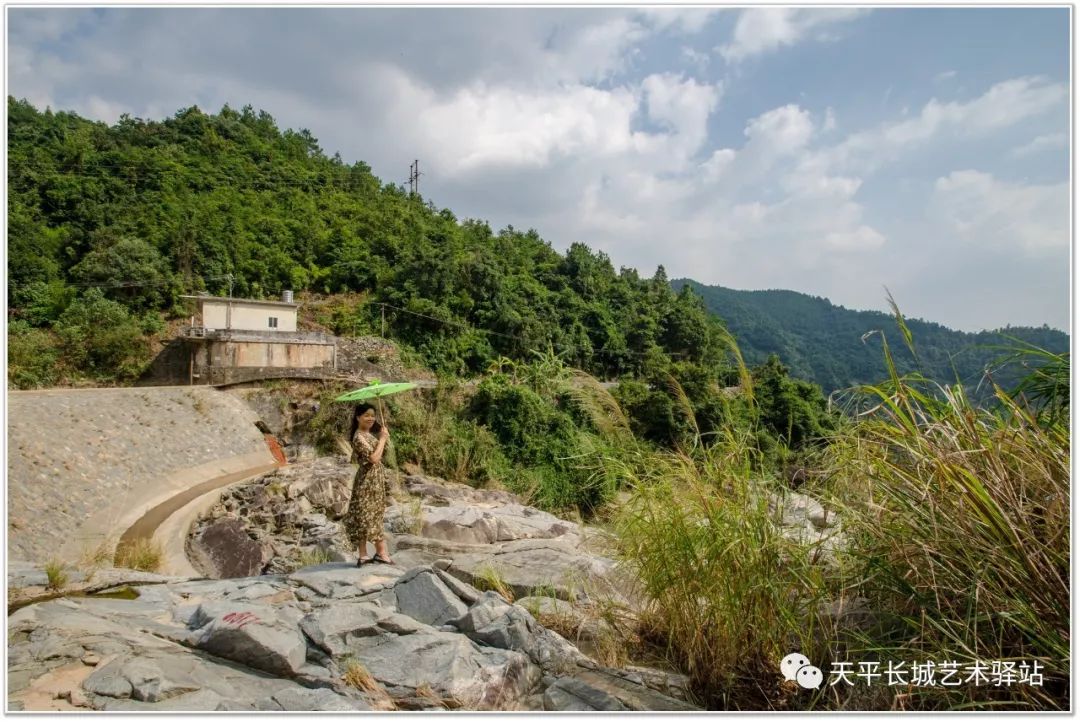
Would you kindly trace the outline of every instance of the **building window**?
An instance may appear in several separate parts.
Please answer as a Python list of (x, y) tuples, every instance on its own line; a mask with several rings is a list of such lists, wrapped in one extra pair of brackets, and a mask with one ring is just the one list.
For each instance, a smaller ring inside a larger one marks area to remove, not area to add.
[(272, 328), (277, 328), (278, 326), (278, 318), (276, 317), (269, 317), (269, 327)]

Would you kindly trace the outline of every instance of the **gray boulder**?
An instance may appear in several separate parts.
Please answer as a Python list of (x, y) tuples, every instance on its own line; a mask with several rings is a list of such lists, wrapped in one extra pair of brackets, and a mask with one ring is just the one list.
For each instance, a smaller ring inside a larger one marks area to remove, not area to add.
[(351, 487), (351, 479), (330, 477), (328, 476), (317, 479), (303, 488), (302, 495), (309, 501), (313, 508), (321, 510), (331, 519), (336, 520), (341, 518), (347, 509)]
[(360, 699), (346, 697), (326, 688), (313, 689), (299, 688), (289, 688), (276, 693), (270, 698), (285, 711), (371, 711), (371, 706)]
[(437, 574), (428, 569), (420, 568), (417, 573), (410, 572), (394, 586), (399, 611), (422, 623), (435, 626), (460, 618), (466, 611), (466, 607), (455, 593), (443, 583)]
[(479, 599), (481, 592), (476, 588), (457, 579), (443, 569), (435, 569), (435, 572), (439, 579), (458, 597), (464, 602), (471, 605)]
[(122, 674), (131, 684), (131, 698), (139, 701), (150, 702), (157, 702), (198, 690), (198, 685), (172, 680), (155, 660), (137, 657), (125, 663), (122, 669)]
[(593, 662), (570, 643), (557, 634), (539, 625), (528, 611), (519, 606), (509, 604), (494, 592), (486, 592), (464, 615), (453, 623), (456, 628), (478, 643), (503, 649), (521, 651), (546, 672), (563, 674), (580, 666), (596, 666)]
[(213, 571), (213, 576), (220, 578), (248, 577), (258, 575), (263, 567), (269, 552), (263, 545), (251, 539), (248, 535), (244, 523), (236, 519), (220, 519), (208, 525), (192, 541), (190, 547), (196, 562)]
[(390, 585), (404, 573), (399, 567), (375, 564), (358, 567), (353, 563), (334, 562), (305, 568), (287, 575), (288, 580), (309, 588), (319, 596), (335, 599), (349, 598), (364, 595), (384, 588)]
[(483, 650), (461, 634), (433, 630), (406, 635), (382, 635), (350, 638), (347, 651), (363, 663), (368, 672), (396, 698), (415, 696), (417, 689), (423, 688), (440, 699), (453, 700), (452, 705), (473, 709), (491, 709), (511, 699), (515, 700), (526, 694), (539, 678), (539, 672), (522, 653), (502, 650)]
[(104, 712), (180, 712), (203, 711), (223, 711), (230, 708), (220, 694), (208, 689), (201, 689), (192, 692), (179, 695), (155, 703), (130, 699), (108, 699), (96, 700), (99, 704), (93, 705)]
[(202, 604), (192, 618), (191, 625), (197, 632), (192, 642), (195, 647), (224, 658), (277, 675), (295, 676), (306, 662), (306, 643), (296, 624), (279, 619), (274, 609), (265, 606), (217, 602)]
[(127, 698), (132, 696), (133, 686), (123, 673), (124, 660), (117, 660), (94, 670), (83, 683), (83, 687), (88, 693), (114, 698)]
[(551, 711), (701, 711), (697, 707), (651, 689), (645, 686), (601, 670), (582, 670), (573, 676), (563, 677), (547, 688), (544, 694), (544, 710)]
[(426, 626), (406, 615), (397, 613), (393, 609), (366, 602), (341, 602), (320, 609), (309, 614), (300, 622), (301, 629), (319, 648), (332, 655), (347, 654), (349, 638), (387, 634), (409, 634), (424, 630)]
[(574, 677), (565, 677), (558, 680), (546, 689), (543, 696), (543, 710), (548, 711), (624, 711), (629, 709), (615, 697)]
[(463, 581), (473, 584), (491, 568), (498, 574), (518, 598), (529, 596), (537, 589), (553, 589), (559, 597), (571, 600), (586, 597), (588, 588), (603, 585), (604, 579), (614, 568), (614, 562), (583, 551), (575, 544), (560, 538), (550, 539), (524, 539), (500, 544), (497, 551), (482, 549), (454, 556), (454, 564), (448, 571)]

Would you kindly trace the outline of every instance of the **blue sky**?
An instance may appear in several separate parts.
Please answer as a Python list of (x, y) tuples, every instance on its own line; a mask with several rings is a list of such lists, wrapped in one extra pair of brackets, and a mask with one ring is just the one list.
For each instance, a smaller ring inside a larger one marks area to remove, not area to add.
[(421, 190), (435, 205), (500, 226), (534, 227), (560, 251), (579, 240), (648, 275), (662, 263), (670, 276), (744, 289), (785, 288), (821, 296), (848, 307), (886, 310), (885, 286), (907, 314), (967, 330), (1045, 323), (1067, 329), (1069, 316), (1069, 10), (1062, 8), (824, 8), (400, 8), (8, 9), (8, 94), (112, 123), (123, 113), (158, 120), (194, 103), (210, 111), (249, 104), (272, 113), (281, 127), (309, 128), (327, 153), (367, 162), (384, 181), (403, 182), (414, 157), (421, 161)]

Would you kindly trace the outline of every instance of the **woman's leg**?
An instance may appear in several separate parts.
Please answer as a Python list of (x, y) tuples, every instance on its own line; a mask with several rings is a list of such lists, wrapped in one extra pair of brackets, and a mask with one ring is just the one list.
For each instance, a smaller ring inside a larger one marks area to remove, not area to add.
[(358, 546), (358, 559), (357, 566), (358, 566), (365, 561), (365, 557), (367, 550), (367, 540), (360, 540)]
[(379, 556), (388, 561), (390, 561), (390, 558), (385, 538), (375, 542), (376, 555)]

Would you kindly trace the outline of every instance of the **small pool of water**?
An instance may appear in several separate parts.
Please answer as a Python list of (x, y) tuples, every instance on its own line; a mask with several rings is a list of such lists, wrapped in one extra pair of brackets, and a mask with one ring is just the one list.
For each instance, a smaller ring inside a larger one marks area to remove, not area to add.
[(130, 586), (125, 586), (118, 589), (114, 589), (88, 594), (78, 594), (72, 596), (84, 596), (94, 598), (104, 598), (133, 600), (139, 598), (139, 592), (134, 588)]
[(9, 604), (7, 610), (9, 616), (20, 609), (29, 605), (66, 597), (75, 598), (101, 598), (131, 600), (138, 599), (140, 595), (136, 588), (128, 586), (96, 592), (55, 592), (14, 602)]

